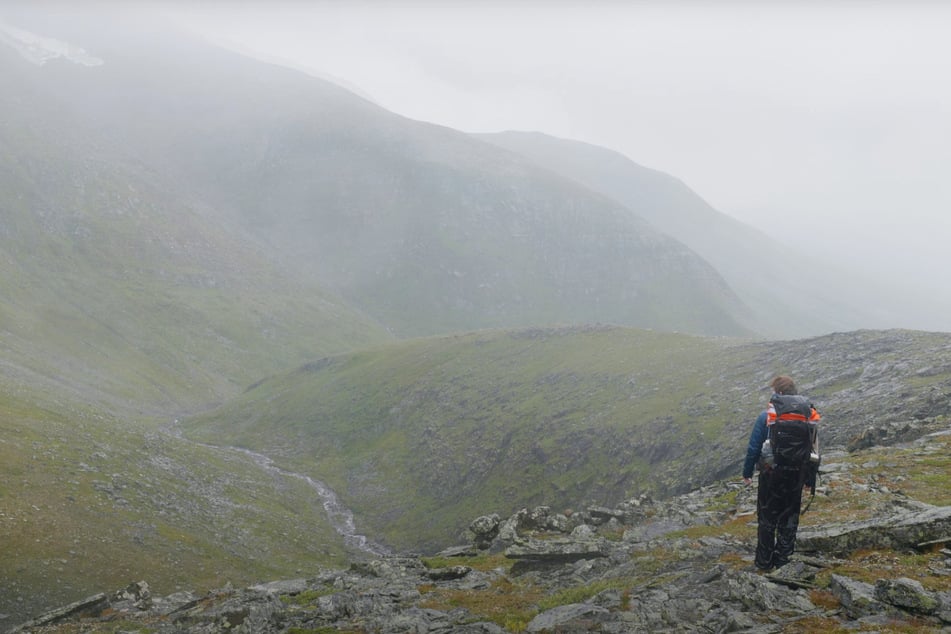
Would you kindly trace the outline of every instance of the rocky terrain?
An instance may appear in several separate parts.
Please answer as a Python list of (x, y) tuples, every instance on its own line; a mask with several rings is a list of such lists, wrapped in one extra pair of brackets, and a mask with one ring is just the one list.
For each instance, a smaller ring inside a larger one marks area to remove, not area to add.
[(10, 632), (333, 632), (699, 632), (951, 631), (951, 500), (946, 488), (951, 431), (945, 429), (902, 445), (833, 452), (825, 455), (817, 493), (803, 515), (796, 555), (790, 564), (770, 574), (755, 573), (751, 565), (755, 536), (755, 488), (726, 480), (665, 502), (645, 495), (608, 507), (556, 511), (545, 506), (522, 510), (508, 518), (484, 514), (471, 522), (466, 544), (446, 549), (434, 558), (406, 554), (362, 560), (343, 570), (320, 570), (305, 578), (270, 582), (239, 589), (228, 586), (205, 594), (182, 592), (163, 597), (153, 596), (145, 580), (56, 610)]

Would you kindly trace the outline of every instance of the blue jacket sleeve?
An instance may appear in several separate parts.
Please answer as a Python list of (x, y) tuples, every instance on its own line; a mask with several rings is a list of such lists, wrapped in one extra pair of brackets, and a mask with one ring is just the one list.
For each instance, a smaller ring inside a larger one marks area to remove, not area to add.
[(766, 421), (767, 416), (765, 411), (758, 416), (751, 432), (745, 461), (743, 471), (743, 478), (752, 478), (755, 466), (759, 460), (763, 442), (767, 439), (768, 431)]

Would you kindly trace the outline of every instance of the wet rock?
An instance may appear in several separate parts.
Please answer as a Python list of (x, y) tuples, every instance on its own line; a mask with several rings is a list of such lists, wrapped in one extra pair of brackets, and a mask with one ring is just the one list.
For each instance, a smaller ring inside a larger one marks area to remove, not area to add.
[(473, 544), (478, 548), (483, 549), (487, 549), (498, 535), (500, 526), (500, 517), (496, 514), (485, 516), (481, 516), (477, 518), (469, 525), (468, 529), (472, 536)]
[(616, 519), (622, 522), (626, 519), (626, 515), (624, 511), (597, 506), (592, 506), (587, 509), (587, 512), (591, 519), (591, 523), (596, 526), (599, 526), (606, 523), (612, 519)]
[(32, 630), (34, 628), (51, 624), (68, 619), (97, 615), (110, 604), (106, 594), (100, 593), (87, 598), (50, 611), (30, 621), (10, 630), (10, 633)]
[(908, 610), (925, 614), (933, 614), (941, 607), (941, 603), (936, 594), (926, 590), (920, 582), (907, 578), (899, 578), (897, 579), (881, 579), (876, 582), (874, 589), (875, 597), (881, 601)]
[(821, 569), (817, 567), (809, 565), (801, 561), (791, 561), (791, 562), (775, 571), (773, 574), (766, 576), (771, 581), (795, 588), (809, 588), (814, 587), (813, 582), (817, 574)]
[(473, 569), (469, 567), (460, 565), (443, 568), (430, 569), (426, 574), (428, 578), (434, 581), (446, 581), (460, 579), (469, 574)]
[(533, 540), (523, 545), (514, 545), (505, 550), (505, 557), (512, 559), (522, 559), (555, 563), (567, 563), (579, 560), (608, 556), (608, 551), (604, 540), (588, 541), (582, 541), (571, 539), (545, 540)]
[(582, 524), (573, 529), (570, 536), (574, 540), (593, 540), (597, 538), (597, 533), (594, 528), (586, 524)]
[(271, 582), (253, 586), (249, 589), (251, 590), (266, 594), (289, 595), (294, 595), (299, 594), (308, 589), (308, 582), (304, 579), (295, 579), (291, 580), (284, 580)]
[(199, 597), (190, 592), (179, 592), (163, 597), (153, 597), (151, 612), (158, 616), (166, 616), (181, 611), (189, 609), (198, 603)]
[(610, 613), (607, 609), (591, 604), (583, 603), (560, 606), (539, 614), (527, 624), (525, 631), (530, 633), (543, 632), (574, 632), (593, 631), (597, 623), (607, 618)]
[(498, 540), (505, 544), (512, 544), (520, 542), (521, 538), (518, 532), (518, 529), (523, 517), (527, 514), (527, 510), (523, 509), (519, 512), (502, 522), (499, 527)]
[(572, 527), (571, 521), (565, 514), (556, 514), (548, 517), (547, 528), (557, 532), (566, 533), (570, 531)]
[(857, 619), (884, 612), (886, 608), (876, 597), (874, 587), (870, 584), (854, 580), (848, 577), (832, 574), (829, 587), (851, 618)]
[(524, 517), (522, 524), (519, 528), (525, 530), (543, 530), (547, 529), (548, 521), (551, 511), (550, 506), (538, 506), (527, 513)]
[(112, 598), (111, 605), (114, 609), (121, 609), (126, 606), (140, 610), (148, 610), (151, 606), (151, 591), (148, 583), (144, 581), (140, 581), (131, 584), (124, 589), (116, 592)]
[(437, 553), (437, 556), (446, 558), (461, 557), (473, 557), (478, 555), (480, 549), (474, 546), (455, 546), (447, 548)]
[(813, 610), (814, 606), (804, 591), (785, 588), (755, 574), (745, 572), (731, 575), (726, 578), (726, 596), (732, 601), (750, 610), (763, 611), (799, 612), (804, 613)]

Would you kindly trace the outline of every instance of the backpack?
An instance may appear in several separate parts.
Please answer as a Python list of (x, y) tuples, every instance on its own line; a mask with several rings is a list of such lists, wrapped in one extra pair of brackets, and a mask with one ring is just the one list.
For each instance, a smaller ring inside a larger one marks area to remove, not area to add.
[(822, 418), (807, 397), (796, 395), (773, 394), (770, 399), (767, 412), (768, 437), (775, 465), (783, 467), (803, 467), (817, 461), (818, 456), (813, 453), (817, 434), (816, 423)]

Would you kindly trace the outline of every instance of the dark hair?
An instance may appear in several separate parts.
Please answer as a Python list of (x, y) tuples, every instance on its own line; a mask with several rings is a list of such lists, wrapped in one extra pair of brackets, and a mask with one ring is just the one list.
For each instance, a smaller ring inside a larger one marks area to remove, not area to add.
[(771, 381), (770, 386), (777, 394), (792, 395), (796, 395), (798, 392), (796, 385), (792, 378), (786, 375), (778, 375)]

